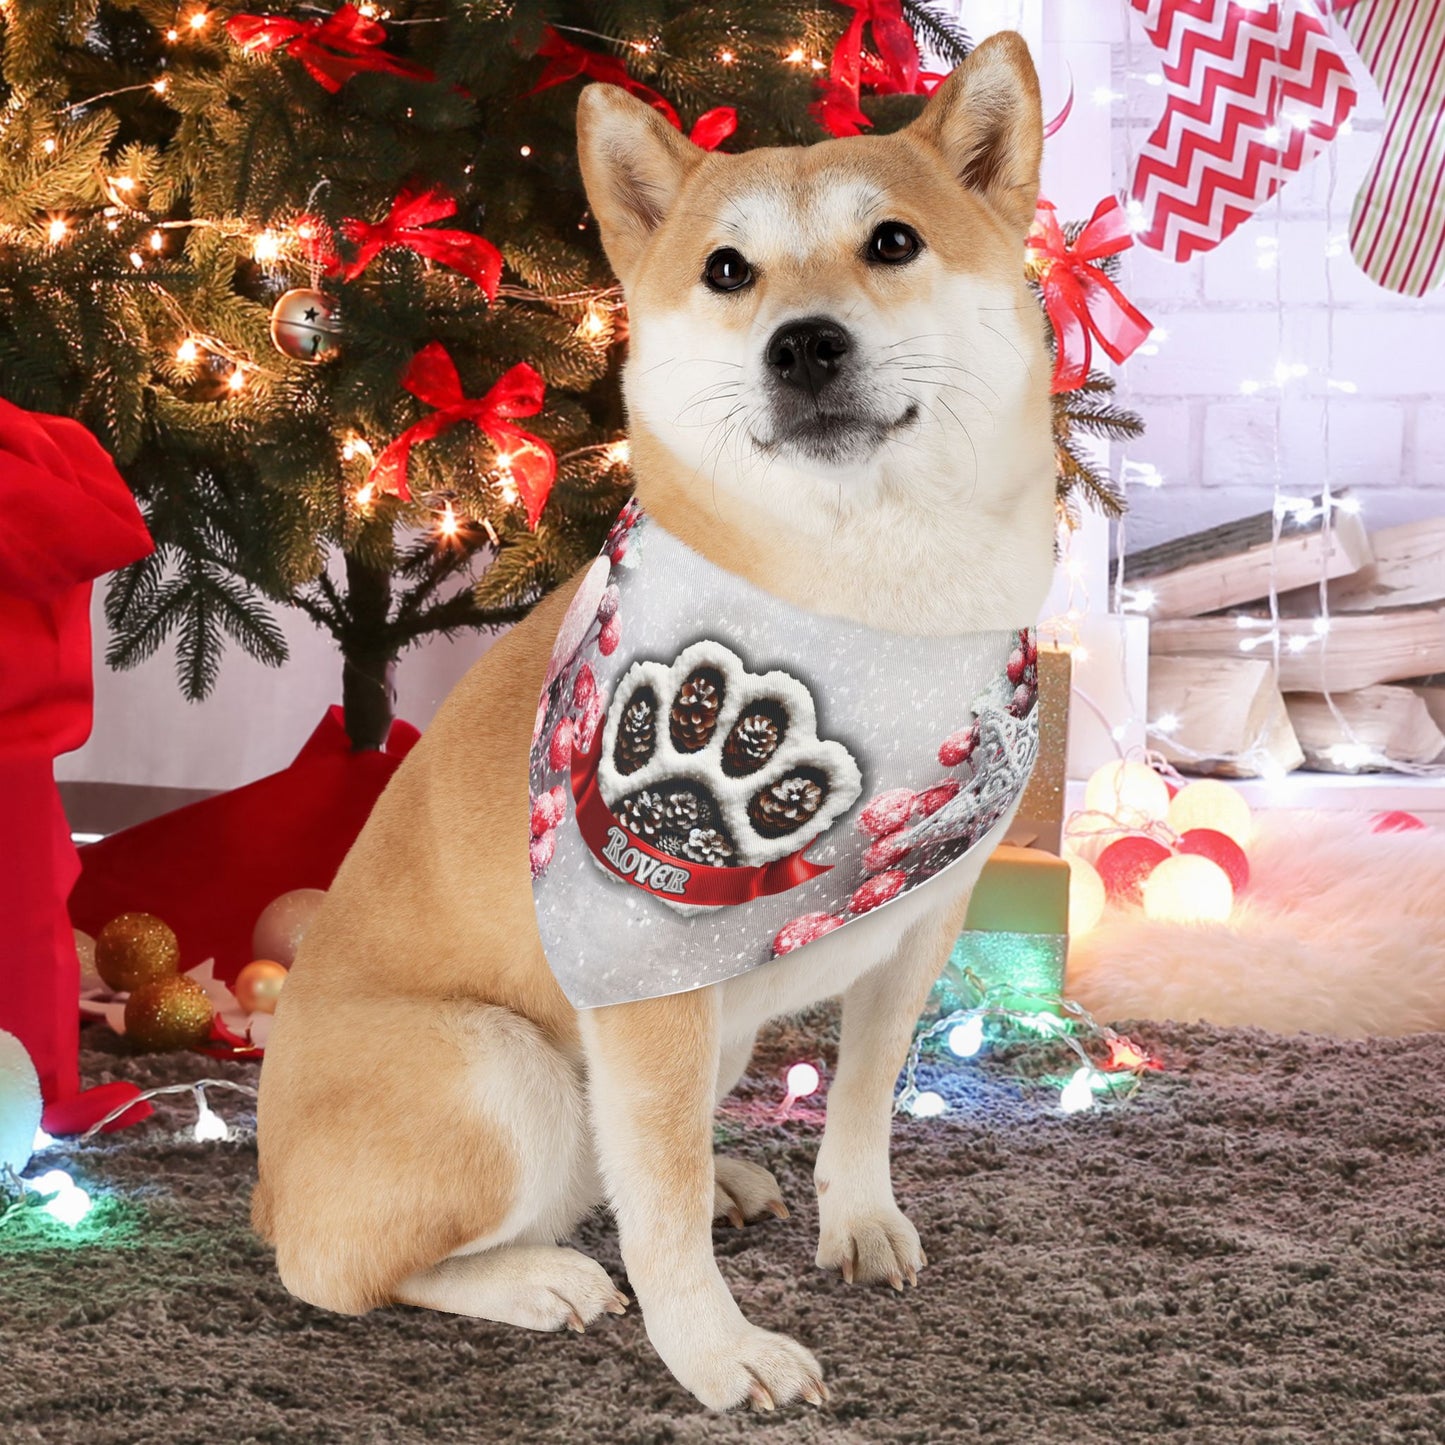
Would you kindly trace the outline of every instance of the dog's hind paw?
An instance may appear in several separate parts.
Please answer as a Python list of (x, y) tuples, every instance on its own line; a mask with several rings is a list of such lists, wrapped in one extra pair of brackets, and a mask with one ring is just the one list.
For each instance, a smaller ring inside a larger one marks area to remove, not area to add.
[(789, 1218), (789, 1214), (774, 1176), (767, 1170), (750, 1162), (725, 1156), (714, 1156), (715, 1186), (714, 1218), (727, 1218), (736, 1228), (742, 1228), (746, 1222), (771, 1214), (781, 1219)]

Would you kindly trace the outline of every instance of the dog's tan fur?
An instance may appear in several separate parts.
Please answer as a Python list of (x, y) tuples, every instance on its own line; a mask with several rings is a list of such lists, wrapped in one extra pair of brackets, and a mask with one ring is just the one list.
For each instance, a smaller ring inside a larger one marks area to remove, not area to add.
[[(711, 1220), (787, 1213), (766, 1170), (711, 1154), (712, 1109), (743, 1072), (757, 1027), (767, 1018), (841, 991), (844, 1001), (842, 1049), (817, 1168), (821, 1264), (860, 1282), (913, 1280), (925, 1260), (915, 1231), (893, 1201), (887, 1161), (892, 1091), (916, 1018), (963, 914), (980, 859), (789, 957), (712, 989), (577, 1014), (556, 985), (538, 939), (529, 879), (527, 765), (535, 707), (570, 585), (551, 596), (483, 658), (455, 691), (390, 785), (339, 873), (293, 967), (266, 1056), (259, 1112), (260, 1179), (252, 1211), (290, 1291), (318, 1306), (350, 1313), (400, 1301), (542, 1328), (581, 1327), (624, 1300), (598, 1265), (558, 1243), (604, 1195), (615, 1209), (628, 1276), (655, 1347), (680, 1380), (711, 1407), (823, 1399), (820, 1367), (800, 1344), (750, 1325), (732, 1299), (712, 1258)], [(1022, 41), (1003, 35), (983, 44), (902, 134), (731, 156), (702, 154), (642, 104), (607, 85), (584, 90), (578, 120), (583, 171), (608, 252), (627, 292), (634, 335), (627, 390), (638, 493), (652, 516), (703, 554), (793, 603), (895, 631), (933, 632), (1016, 626), (1033, 618), (1047, 584), (1053, 516), (1046, 369), (1036, 313), (1020, 282), (1021, 242), (1036, 199), (1041, 133), (1037, 85)], [(675, 385), (661, 381), (693, 358), (665, 353), (670, 336), (714, 337), (744, 358), (778, 317), (851, 309), (862, 331), (948, 297), (963, 309), (940, 348), (1008, 347), (990, 367), (992, 433), (923, 426), (836, 473), (740, 450), (705, 470), (679, 454)], [(885, 271), (864, 262), (858, 234), (808, 233), (807, 219), (856, 194), (860, 214), (910, 222), (926, 238), (926, 263)], [(717, 297), (698, 284), (710, 248), (756, 246), (760, 278), (746, 295)], [(965, 439), (974, 449), (973, 476), (961, 475), (955, 454)]]

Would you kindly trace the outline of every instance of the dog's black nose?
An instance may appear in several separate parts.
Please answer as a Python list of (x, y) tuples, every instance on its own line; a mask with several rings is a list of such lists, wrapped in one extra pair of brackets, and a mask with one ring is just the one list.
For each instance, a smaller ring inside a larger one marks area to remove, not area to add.
[(805, 318), (785, 323), (776, 330), (765, 349), (765, 360), (783, 384), (801, 389), (815, 396), (839, 373), (843, 360), (851, 349), (851, 339), (843, 327), (825, 318)]

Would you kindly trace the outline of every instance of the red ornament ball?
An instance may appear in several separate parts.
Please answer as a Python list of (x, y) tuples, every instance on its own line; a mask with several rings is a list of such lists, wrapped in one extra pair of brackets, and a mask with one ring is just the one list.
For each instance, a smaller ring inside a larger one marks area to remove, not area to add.
[(1429, 826), (1415, 815), (1408, 812), (1396, 810), (1378, 813), (1372, 820), (1370, 830), (1374, 833), (1405, 832), (1425, 829)]
[(1110, 844), (1100, 853), (1095, 866), (1105, 886), (1107, 896), (1113, 902), (1141, 903), (1143, 884), (1155, 867), (1171, 854), (1169, 849), (1151, 837), (1136, 834), (1120, 838)]
[(1250, 874), (1249, 864), (1245, 852), (1234, 839), (1217, 830), (1206, 828), (1189, 829), (1181, 835), (1178, 851), (1182, 854), (1193, 854), (1202, 856), (1217, 864), (1228, 876), (1237, 896), (1248, 884)]

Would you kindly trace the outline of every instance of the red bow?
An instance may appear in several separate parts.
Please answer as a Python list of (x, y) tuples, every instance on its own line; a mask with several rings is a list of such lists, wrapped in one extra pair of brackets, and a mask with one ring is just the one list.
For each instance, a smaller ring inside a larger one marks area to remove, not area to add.
[(313, 78), (332, 94), (338, 91), (353, 76), (364, 71), (387, 73), (424, 81), (435, 80), (433, 72), (413, 62), (394, 57), (380, 49), (387, 39), (384, 26), (365, 17), (351, 4), (345, 4), (324, 20), (300, 21), (277, 16), (235, 15), (226, 21), (227, 35), (246, 51), (262, 53), (280, 49), (302, 64)]
[(1053, 205), (1041, 197), (1027, 244), (1039, 273), (1044, 305), (1057, 339), (1052, 391), (1056, 393), (1078, 389), (1088, 377), (1095, 338), (1114, 362), (1123, 362), (1145, 341), (1153, 326), (1093, 261), (1125, 250), (1134, 243), (1122, 206), (1112, 195), (1100, 201), (1087, 225), (1071, 246), (1066, 241)]
[[(911, 29), (903, 13), (901, 0), (840, 0), (854, 10), (853, 17), (834, 50), (821, 97), (810, 106), (810, 113), (835, 137), (855, 135), (873, 124), (858, 106), (863, 83), (881, 94), (927, 94), (945, 77), (921, 71), (918, 49)], [(863, 51), (864, 27), (870, 24), (877, 57)]]
[[(659, 111), (675, 129), (682, 130), (681, 120), (673, 106), (658, 92), (631, 76), (621, 59), (586, 48), (568, 40), (552, 27), (547, 26), (536, 54), (547, 58), (548, 63), (529, 95), (580, 77), (617, 85)], [(737, 111), (731, 107), (717, 107), (699, 116), (690, 133), (690, 139), (702, 149), (714, 150), (737, 129)]]
[(468, 277), (482, 289), (490, 301), (495, 299), (502, 266), (502, 256), (496, 247), (479, 236), (457, 229), (420, 230), (431, 222), (453, 216), (457, 209), (455, 201), (438, 188), (419, 193), (407, 186), (397, 195), (385, 220), (374, 225), (355, 218), (342, 221), (342, 233), (358, 248), (354, 259), (347, 265), (336, 264), (332, 269), (339, 270), (346, 281), (355, 280), (381, 251), (389, 247), (404, 247)]
[(379, 490), (410, 500), (407, 471), (410, 448), (468, 420), (484, 432), (498, 450), (500, 463), (510, 472), (525, 506), (529, 526), (535, 529), (555, 478), (556, 458), (548, 443), (512, 424), (512, 418), (537, 414), (543, 407), (544, 381), (530, 365), (520, 362), (503, 375), (482, 398), (466, 399), (455, 365), (441, 342), (431, 342), (414, 356), (402, 383), (406, 390), (437, 410), (399, 435), (381, 454), (367, 480)]

